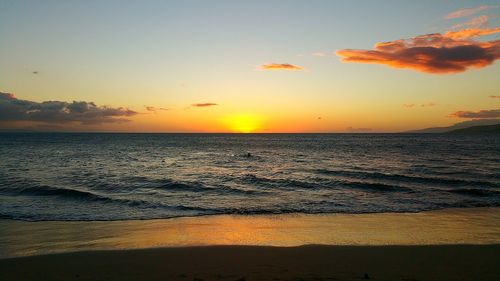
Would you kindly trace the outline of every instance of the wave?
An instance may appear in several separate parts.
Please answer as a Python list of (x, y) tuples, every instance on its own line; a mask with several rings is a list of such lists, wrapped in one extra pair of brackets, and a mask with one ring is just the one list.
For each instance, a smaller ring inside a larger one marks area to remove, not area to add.
[(242, 189), (220, 184), (216, 186), (210, 186), (204, 185), (198, 182), (191, 182), (187, 183), (179, 182), (168, 179), (162, 179), (153, 182), (160, 184), (146, 185), (150, 188), (171, 191), (189, 192), (198, 193), (207, 193), (225, 195), (236, 194), (247, 195), (264, 194), (268, 193), (264, 191)]
[(487, 181), (480, 181), (460, 179), (441, 178), (431, 177), (412, 176), (396, 174), (388, 174), (377, 172), (351, 171), (345, 170), (337, 170), (319, 169), (313, 170), (317, 173), (331, 176), (352, 177), (352, 178), (365, 179), (387, 180), (411, 183), (429, 184), (446, 185), (450, 185), (457, 186), (455, 185), (466, 186), (471, 186), (492, 187), (490, 188), (500, 187), (500, 185), (498, 184)]
[(404, 186), (362, 181), (336, 180), (326, 180), (322, 178), (309, 178), (314, 181), (302, 181), (291, 179), (273, 179), (264, 177), (260, 177), (250, 174), (245, 176), (241, 179), (247, 183), (264, 185), (265, 186), (287, 188), (321, 189), (348, 188), (361, 189), (366, 191), (395, 192), (412, 191), (412, 189)]
[[(82, 188), (68, 188), (37, 184), (23, 179), (15, 178), (6, 179), (0, 185), (0, 193), (18, 196), (50, 196), (68, 200), (122, 204), (132, 207), (162, 208), (166, 208), (182, 210), (194, 210), (203, 211), (206, 209), (193, 207), (187, 207), (180, 205), (173, 206), (152, 201), (137, 199), (136, 195), (140, 195), (139, 189), (148, 190), (148, 189), (172, 192), (204, 193), (222, 195), (241, 194), (246, 195), (267, 194), (267, 192), (239, 189), (226, 186), (211, 187), (207, 187), (199, 183), (184, 183), (166, 179), (154, 180), (138, 177), (146, 181), (141, 181), (141, 185), (136, 185), (131, 188), (130, 184), (96, 183), (90, 186), (94, 189), (100, 190), (100, 192), (85, 190)], [(153, 199), (155, 194), (149, 194)], [(159, 196), (166, 195), (169, 193), (164, 193)]]
[(500, 191), (484, 189), (469, 188), (471, 189), (459, 189), (447, 190), (448, 192), (458, 194), (464, 195), (479, 196), (500, 196)]
[(174, 209), (182, 212), (174, 213), (167, 212), (159, 213), (145, 213), (134, 215), (122, 215), (115, 213), (110, 214), (104, 217), (75, 217), (62, 213), (55, 215), (31, 214), (7, 213), (0, 213), (0, 219), (10, 219), (32, 221), (44, 221), (48, 220), (63, 221), (113, 221), (137, 219), (139, 220), (180, 218), (181, 217), (195, 217), (217, 215), (272, 215), (295, 214), (362, 214), (385, 213), (414, 213), (418, 212), (454, 208), (491, 207), (500, 207), (500, 202), (480, 202), (463, 200), (459, 202), (425, 206), (413, 207), (384, 207), (368, 206), (364, 208), (352, 209), (345, 206), (325, 206), (317, 208), (310, 208), (306, 206), (288, 207), (281, 206), (271, 207), (221, 207), (217, 208), (188, 206), (181, 205), (175, 206), (162, 207), (162, 209)]
[(72, 200), (76, 200), (81, 203), (90, 202), (98, 202), (119, 204), (123, 204), (130, 207), (153, 208), (159, 208), (167, 210), (188, 211), (196, 211), (202, 213), (213, 213), (213, 210), (201, 207), (182, 205), (180, 204), (174, 205), (135, 199), (130, 199), (110, 197), (86, 191), (71, 189), (51, 187), (44, 185), (39, 185), (15, 190), (7, 188), (0, 188), (0, 193), (6, 193), (17, 196), (22, 195), (47, 196), (54, 196), (65, 199)]
[(265, 177), (261, 176), (257, 176), (252, 174), (247, 174), (236, 180), (238, 180), (247, 184), (253, 185), (257, 185), (262, 187), (295, 188), (293, 187), (300, 188), (317, 188), (323, 186), (319, 183), (315, 183), (306, 181), (301, 181), (292, 179), (270, 178)]
[(160, 189), (173, 190), (180, 191), (201, 192), (205, 191), (208, 189), (206, 187), (198, 183), (186, 183), (175, 181), (168, 179), (161, 179), (159, 180), (155, 180), (148, 182), (148, 187)]
[(73, 189), (60, 188), (52, 187), (44, 185), (40, 185), (34, 186), (12, 189), (13, 188), (0, 188), (0, 192), (7, 193), (14, 195), (26, 195), (49, 196), (59, 196), (68, 198), (79, 199), (83, 199), (95, 201), (110, 201), (111, 199), (91, 192)]
[(353, 188), (367, 190), (383, 192), (408, 192), (413, 191), (411, 190), (413, 189), (402, 186), (396, 185), (391, 185), (379, 183), (357, 182), (346, 182), (342, 184), (344, 185)]

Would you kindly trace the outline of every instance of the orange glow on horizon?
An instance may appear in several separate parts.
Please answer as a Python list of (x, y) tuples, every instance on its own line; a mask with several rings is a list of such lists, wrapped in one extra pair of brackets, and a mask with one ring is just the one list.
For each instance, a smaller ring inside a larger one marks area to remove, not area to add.
[(232, 132), (241, 133), (250, 133), (255, 132), (262, 128), (262, 118), (256, 115), (252, 114), (235, 114), (237, 115), (232, 115), (225, 117), (222, 121), (227, 129)]

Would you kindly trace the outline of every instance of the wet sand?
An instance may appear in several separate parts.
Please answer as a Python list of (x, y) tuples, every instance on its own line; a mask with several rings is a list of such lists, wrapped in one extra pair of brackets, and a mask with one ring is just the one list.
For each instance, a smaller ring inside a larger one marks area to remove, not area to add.
[(9, 220), (0, 220), (0, 258), (87, 250), (134, 249), (160, 247), (231, 245), (280, 246), (296, 246), (312, 244), (333, 245), (431, 245), (454, 244), (500, 244), (500, 208), (475, 208), (473, 209), (452, 209), (415, 213), (346, 214), (298, 215), (227, 215), (136, 221), (52, 222), (54, 221), (29, 222)]

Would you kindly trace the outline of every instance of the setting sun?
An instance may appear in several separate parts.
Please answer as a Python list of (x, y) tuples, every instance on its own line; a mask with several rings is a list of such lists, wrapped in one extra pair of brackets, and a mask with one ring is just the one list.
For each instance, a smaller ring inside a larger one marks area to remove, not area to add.
[(252, 114), (238, 114), (236, 115), (232, 115), (223, 119), (224, 123), (228, 129), (232, 132), (245, 133), (249, 133), (254, 132), (261, 129), (262, 120), (259, 116)]

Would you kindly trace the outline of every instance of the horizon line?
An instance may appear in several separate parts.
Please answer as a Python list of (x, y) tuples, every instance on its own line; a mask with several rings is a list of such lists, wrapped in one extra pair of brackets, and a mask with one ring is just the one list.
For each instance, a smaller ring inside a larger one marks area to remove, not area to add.
[[(245, 135), (268, 134), (430, 134), (425, 132), (400, 131), (392, 132), (385, 132), (381, 131), (377, 132), (252, 132), (248, 133), (238, 132), (139, 132), (129, 131), (131, 132), (123, 131), (33, 131), (11, 130), (0, 130), (0, 133), (35, 133), (68, 134), (131, 134), (226, 134)], [(432, 134), (440, 134), (438, 133), (429, 133)]]

